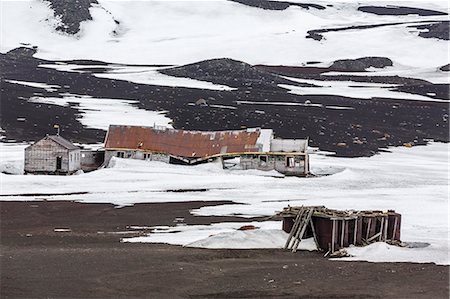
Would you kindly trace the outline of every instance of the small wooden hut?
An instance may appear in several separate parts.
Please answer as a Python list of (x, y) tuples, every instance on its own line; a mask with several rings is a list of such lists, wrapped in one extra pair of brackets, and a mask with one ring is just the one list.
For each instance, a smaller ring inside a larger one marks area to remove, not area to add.
[(25, 148), (25, 161), (24, 168), (25, 174), (71, 174), (81, 169), (80, 163), (81, 159), (81, 152), (80, 148), (76, 146), (69, 141), (58, 135), (47, 135), (46, 137)]

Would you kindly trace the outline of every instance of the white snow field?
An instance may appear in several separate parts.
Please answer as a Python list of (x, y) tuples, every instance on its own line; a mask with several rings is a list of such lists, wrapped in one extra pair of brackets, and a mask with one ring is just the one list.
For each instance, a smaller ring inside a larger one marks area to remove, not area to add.
[[(402, 5), (448, 11), (448, 1), (416, 1), (412, 2), (392, 1), (361, 1), (357, 3), (346, 1), (319, 1), (313, 2), (324, 6), (331, 3), (334, 7), (328, 7), (324, 10), (308, 9), (292, 6), (282, 11), (264, 10), (225, 0), (209, 1), (122, 1), (102, 0), (90, 10), (93, 20), (83, 22), (79, 33), (75, 36), (60, 33), (54, 30), (59, 21), (53, 15), (53, 11), (42, 1), (25, 0), (21, 1), (1, 0), (2, 38), (0, 51), (4, 53), (25, 43), (38, 47), (37, 57), (52, 60), (87, 59), (130, 64), (154, 64), (179, 65), (214, 58), (226, 57), (244, 61), (253, 64), (270, 64), (301, 65), (309, 61), (331, 62), (337, 59), (357, 58), (367, 56), (386, 56), (402, 66), (425, 68), (439, 67), (448, 63), (448, 41), (418, 37), (419, 30), (402, 25), (324, 33), (325, 39), (320, 41), (305, 38), (308, 30), (396, 22), (416, 22), (424, 20), (446, 20), (448, 16), (383, 16), (357, 11), (358, 5)], [(113, 19), (120, 21), (118, 26)]]
[[(170, 86), (215, 90), (234, 90), (230, 87), (192, 79), (171, 77), (157, 72), (161, 68), (148, 65), (166, 65), (177, 66), (209, 59), (226, 57), (254, 64), (306, 66), (310, 61), (320, 62), (316, 66), (327, 67), (337, 59), (351, 59), (369, 56), (387, 57), (393, 61), (393, 66), (380, 69), (371, 68), (368, 72), (347, 72), (346, 75), (372, 76), (398, 76), (422, 79), (435, 83), (449, 83), (449, 75), (438, 68), (449, 63), (449, 42), (435, 38), (423, 38), (418, 35), (420, 30), (409, 27), (422, 21), (448, 20), (448, 16), (388, 15), (384, 16), (357, 11), (359, 5), (400, 5), (448, 12), (448, 1), (346, 1), (319, 1), (313, 3), (325, 6), (326, 10), (308, 9), (292, 6), (283, 11), (266, 10), (224, 0), (203, 1), (199, 0), (169, 1), (158, 0), (132, 1), (99, 0), (99, 4), (89, 8), (93, 20), (82, 22), (80, 32), (74, 36), (55, 31), (59, 21), (44, 1), (28, 0), (17, 1), (0, 0), (1, 26), (0, 52), (4, 53), (22, 45), (37, 46), (36, 57), (51, 60), (90, 59), (116, 63), (141, 65), (122, 65), (96, 66), (109, 69), (104, 73), (95, 73), (94, 76), (151, 85)], [(410, 94), (391, 90), (393, 86), (380, 84), (374, 85), (332, 81), (337, 72), (329, 72), (330, 81), (316, 82), (321, 88), (298, 87), (287, 85), (281, 86), (291, 93), (300, 95), (329, 94), (358, 98), (382, 97), (387, 98), (432, 101), (448, 101), (427, 96)], [(385, 26), (367, 29), (357, 29), (323, 33), (324, 39), (317, 41), (306, 37), (309, 30), (389, 23), (412, 22), (406, 25)], [(61, 71), (74, 71), (95, 66), (79, 66), (59, 62), (55, 64), (42, 64), (41, 67), (54, 68)], [(28, 82), (29, 86), (44, 87), (40, 82)]]
[[(390, 261), (433, 262), (439, 264), (449, 264), (449, 208), (448, 203), (449, 185), (449, 144), (432, 143), (427, 146), (389, 148), (390, 153), (382, 153), (369, 158), (340, 158), (311, 153), (311, 169), (314, 174), (333, 173), (331, 175), (308, 178), (287, 177), (283, 178), (269, 177), (266, 172), (256, 171), (223, 170), (218, 162), (196, 166), (181, 166), (155, 162), (121, 159), (113, 159), (111, 167), (88, 173), (71, 176), (12, 175), (0, 174), (1, 183), (0, 200), (71, 200), (89, 203), (111, 203), (121, 206), (144, 202), (210, 201), (227, 200), (239, 203), (205, 207), (190, 212), (196, 215), (270, 216), (288, 205), (321, 205), (337, 209), (393, 209), (402, 214), (402, 240), (406, 242), (427, 242), (429, 246), (422, 248), (395, 248), (382, 244), (376, 244), (363, 248), (351, 248), (352, 259), (375, 261)], [(279, 247), (283, 237), (280, 223), (278, 229), (271, 223), (258, 223), (220, 224), (209, 226), (178, 226), (174, 228), (156, 228), (155, 233), (143, 238), (127, 240), (132, 241), (175, 243), (175, 239), (180, 240), (177, 244), (184, 245), (194, 242), (196, 246), (214, 248), (222, 246), (225, 237), (231, 240), (248, 240), (255, 247)], [(23, 145), (0, 144), (1, 169), (20, 168), (23, 162)], [(260, 227), (261, 232), (243, 234), (254, 234), (248, 239), (239, 232), (231, 230), (247, 224), (252, 224)], [(207, 189), (207, 192), (166, 192), (180, 189)], [(275, 244), (268, 244), (262, 240), (269, 235), (274, 235)], [(209, 240), (204, 240), (212, 233), (228, 233), (228, 237), (222, 234)], [(87, 194), (63, 195), (71, 192), (87, 192)]]
[(52, 105), (65, 106), (76, 105), (79, 111), (77, 118), (82, 124), (88, 128), (101, 129), (107, 131), (112, 119), (116, 125), (134, 125), (149, 126), (160, 125), (168, 127), (172, 127), (172, 120), (165, 116), (166, 111), (152, 111), (139, 108), (133, 105), (139, 104), (138, 100), (109, 99), (105, 98), (99, 98), (83, 95), (78, 95), (67, 93), (62, 93), (62, 98), (56, 97), (49, 97), (35, 96), (28, 99), (29, 102), (48, 104)]

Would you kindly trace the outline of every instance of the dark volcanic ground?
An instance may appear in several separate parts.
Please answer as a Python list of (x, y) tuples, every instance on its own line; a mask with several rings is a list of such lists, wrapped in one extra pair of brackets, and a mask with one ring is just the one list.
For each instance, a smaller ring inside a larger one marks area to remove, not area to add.
[[(335, 152), (341, 156), (369, 156), (388, 146), (397, 146), (405, 143), (424, 144), (428, 139), (448, 142), (448, 102), (427, 102), (379, 98), (361, 99), (330, 95), (292, 95), (277, 85), (287, 81), (278, 75), (321, 80), (330, 80), (329, 76), (321, 75), (328, 70), (351, 70), (374, 65), (389, 65), (390, 60), (376, 57), (350, 61), (338, 61), (330, 68), (274, 66), (253, 66), (229, 59), (216, 59), (166, 70), (165, 73), (174, 76), (187, 77), (237, 87), (234, 91), (203, 90), (190, 88), (154, 86), (94, 77), (86, 67), (84, 73), (64, 72), (38, 66), (44, 63), (55, 63), (34, 58), (32, 49), (20, 48), (0, 56), (0, 66), (2, 70), (1, 87), (1, 127), (5, 132), (6, 140), (35, 141), (51, 131), (54, 123), (60, 124), (62, 135), (73, 141), (84, 143), (102, 142), (106, 131), (84, 128), (75, 116), (79, 113), (76, 104), (68, 107), (27, 102), (31, 96), (59, 97), (63, 94), (87, 95), (98, 98), (129, 99), (139, 100), (138, 107), (150, 110), (167, 110), (175, 128), (197, 130), (223, 130), (250, 127), (272, 128), (279, 138), (310, 138), (310, 144), (323, 150)], [(436, 92), (435, 98), (448, 99), (448, 85), (433, 84), (426, 81), (395, 76), (362, 78), (350, 76), (336, 76), (331, 80), (341, 80), (395, 82), (402, 91), (417, 94)], [(4, 80), (17, 80), (31, 82), (40, 82), (61, 86), (57, 90), (48, 92), (43, 89), (14, 84)], [(193, 105), (198, 99), (205, 99), (208, 105)], [(290, 85), (304, 86), (306, 84), (289, 81)], [(288, 103), (288, 105), (271, 105), (270, 102)], [(337, 109), (332, 106), (346, 107), (348, 109)], [(93, 72), (102, 72), (106, 69), (98, 69)], [(82, 65), (88, 65), (89, 61), (83, 61)]]
[[(194, 202), (155, 204), (142, 204), (118, 209), (108, 204), (85, 204), (69, 202), (0, 202), (0, 241), (1, 298), (218, 298), (392, 298), (449, 298), (449, 267), (430, 264), (351, 262), (330, 261), (315, 252), (302, 252), (293, 253), (280, 250), (210, 250), (186, 248), (161, 244), (141, 244), (119, 243), (124, 234), (116, 234), (128, 230), (127, 225), (172, 225), (176, 217), (185, 217), (185, 223), (209, 223), (226, 219), (213, 217), (193, 217), (188, 213), (190, 209), (213, 203)], [(54, 228), (70, 228), (71, 232), (55, 232)], [(232, 222), (244, 219), (231, 218)]]

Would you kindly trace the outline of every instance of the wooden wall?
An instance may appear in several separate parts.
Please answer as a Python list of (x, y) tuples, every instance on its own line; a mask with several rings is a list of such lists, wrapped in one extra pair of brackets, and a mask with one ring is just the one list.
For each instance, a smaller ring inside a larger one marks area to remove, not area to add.
[[(69, 150), (52, 140), (47, 138), (41, 140), (30, 146), (25, 149), (25, 162), (24, 169), (26, 173), (40, 172), (43, 173), (54, 173), (59, 172), (64, 173), (68, 173), (76, 171), (80, 169), (80, 161), (81, 157), (79, 149), (75, 150)], [(61, 169), (57, 171), (57, 157), (61, 157)]]

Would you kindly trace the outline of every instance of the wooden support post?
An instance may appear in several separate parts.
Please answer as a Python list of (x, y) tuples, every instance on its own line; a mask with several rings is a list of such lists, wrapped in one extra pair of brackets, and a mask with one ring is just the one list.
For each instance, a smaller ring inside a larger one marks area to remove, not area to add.
[(358, 222), (358, 218), (355, 218), (354, 234), (353, 243), (353, 245), (357, 245), (357, 234)]
[(370, 232), (371, 228), (371, 226), (372, 218), (369, 218), (368, 225), (367, 224), (366, 239), (365, 237), (366, 241), (369, 237)]
[(382, 239), (384, 228), (384, 217), (381, 218), (380, 230), (379, 235), (380, 233), (379, 240), (380, 241), (382, 241)]
[(344, 243), (345, 229), (345, 223), (346, 223), (345, 219), (342, 219), (341, 232), (341, 238), (340, 247), (342, 248), (344, 247)]
[(385, 216), (384, 231), (383, 235), (383, 239), (386, 243), (387, 239), (387, 234), (389, 222), (389, 217), (387, 216)]
[(392, 233), (392, 239), (390, 240), (395, 240), (396, 231), (398, 223), (398, 219), (397, 214), (395, 217), (393, 230)]
[(334, 253), (334, 249), (335, 245), (334, 246), (335, 240), (335, 232), (336, 220), (333, 219), (332, 222), (332, 237), (331, 244), (332, 242), (331, 247), (331, 253)]
[(319, 252), (320, 250), (321, 252), (321, 250), (318, 240), (315, 230), (314, 224), (312, 218), (310, 220), (310, 224), (313, 235), (314, 240), (317, 248)]

